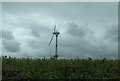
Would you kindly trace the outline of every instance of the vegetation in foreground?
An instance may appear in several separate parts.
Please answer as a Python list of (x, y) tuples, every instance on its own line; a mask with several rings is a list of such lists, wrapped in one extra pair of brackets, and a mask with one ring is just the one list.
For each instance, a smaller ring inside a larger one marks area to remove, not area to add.
[(20, 59), (16, 58), (3, 58), (2, 61), (2, 79), (24, 79), (28, 80), (37, 79), (119, 79), (120, 75), (119, 76), (120, 70), (118, 69), (119, 65), (118, 60), (109, 60), (103, 59), (103, 60), (81, 59), (69, 59), (71, 60), (65, 59), (34, 59), (24, 58)]

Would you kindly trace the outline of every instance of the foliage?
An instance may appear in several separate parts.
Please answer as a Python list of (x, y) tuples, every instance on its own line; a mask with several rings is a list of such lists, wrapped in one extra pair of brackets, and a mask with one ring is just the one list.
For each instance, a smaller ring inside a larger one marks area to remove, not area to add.
[(95, 60), (87, 59), (89, 60), (83, 59), (69, 59), (71, 60), (65, 59), (37, 59), (21, 58), (23, 59), (15, 58), (3, 58), (2, 61), (2, 66), (3, 66), (2, 70), (2, 74), (3, 80), (6, 79), (25, 79), (29, 80), (36, 79), (119, 79), (120, 75), (119, 74), (120, 72), (118, 68), (119, 68), (119, 65), (120, 61), (116, 60)]

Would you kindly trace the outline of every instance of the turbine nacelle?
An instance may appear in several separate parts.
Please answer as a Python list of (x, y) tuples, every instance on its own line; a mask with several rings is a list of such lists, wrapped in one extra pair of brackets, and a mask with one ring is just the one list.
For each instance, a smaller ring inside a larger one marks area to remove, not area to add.
[(56, 35), (56, 37), (61, 33), (57, 31), (53, 32), (54, 35)]

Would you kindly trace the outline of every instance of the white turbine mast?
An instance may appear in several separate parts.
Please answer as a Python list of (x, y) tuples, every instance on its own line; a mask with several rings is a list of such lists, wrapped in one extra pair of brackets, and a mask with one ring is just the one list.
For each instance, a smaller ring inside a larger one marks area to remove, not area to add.
[(55, 50), (55, 54), (54, 58), (56, 58), (57, 60), (58, 56), (58, 34), (59, 36), (60, 32), (56, 31), (56, 22), (55, 24), (53, 34), (49, 43), (48, 45), (49, 47), (52, 41), (54, 36), (56, 36), (56, 45)]

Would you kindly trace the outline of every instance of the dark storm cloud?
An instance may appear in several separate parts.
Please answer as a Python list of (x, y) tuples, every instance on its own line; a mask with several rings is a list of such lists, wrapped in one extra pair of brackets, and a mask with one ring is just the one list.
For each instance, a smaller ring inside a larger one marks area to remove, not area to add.
[(14, 37), (11, 31), (9, 31), (3, 30), (2, 33), (2, 39), (3, 37), (2, 41), (3, 47), (6, 51), (15, 52), (19, 52), (20, 50), (20, 44)]

